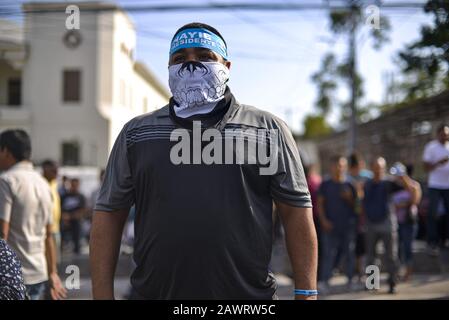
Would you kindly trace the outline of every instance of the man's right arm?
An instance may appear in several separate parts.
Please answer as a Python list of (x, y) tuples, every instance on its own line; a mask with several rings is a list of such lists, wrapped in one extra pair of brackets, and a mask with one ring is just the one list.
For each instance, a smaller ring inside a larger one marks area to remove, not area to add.
[(441, 159), (435, 163), (432, 163), (424, 161), (424, 167), (427, 172), (430, 172), (434, 170), (438, 167), (445, 164), (449, 161), (449, 158), (444, 158), (442, 159)]
[(434, 153), (432, 151), (432, 146), (433, 145), (429, 144), (425, 147), (423, 154), (423, 159), (424, 169), (429, 173), (437, 168), (442, 165), (444, 165), (449, 161), (449, 157), (444, 158), (440, 159), (435, 159)]
[(95, 211), (93, 216), (91, 236), (90, 237), (90, 258), (92, 285), (92, 289), (93, 299), (99, 299), (103, 300), (114, 299), (114, 286), (113, 282), (114, 278), (115, 270), (118, 258), (123, 229), (129, 212), (129, 208), (112, 212)]

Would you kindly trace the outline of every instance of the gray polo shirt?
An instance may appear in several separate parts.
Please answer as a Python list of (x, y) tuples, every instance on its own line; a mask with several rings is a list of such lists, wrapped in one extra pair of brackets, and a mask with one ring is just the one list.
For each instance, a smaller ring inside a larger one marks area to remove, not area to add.
[[(271, 255), (272, 235), (272, 204), (274, 200), (300, 207), (311, 207), (311, 201), (295, 141), (285, 123), (273, 115), (249, 106), (239, 104), (232, 97), (229, 108), (222, 120), (212, 127), (223, 134), (226, 130), (275, 129), (278, 133), (277, 165), (275, 172), (268, 175), (260, 175), (261, 163), (210, 164), (193, 162), (194, 155), (190, 154), (190, 163), (174, 164), (170, 155), (178, 141), (170, 141), (170, 135), (180, 126), (167, 106), (154, 112), (137, 117), (126, 124), (117, 138), (108, 162), (105, 178), (94, 209), (110, 212), (136, 205), (134, 259), (137, 266), (131, 278), (132, 286), (142, 298), (153, 299), (273, 299), (276, 288), (275, 280), (268, 267)], [(184, 129), (190, 133), (190, 140), (193, 145), (198, 138), (190, 129)], [(207, 143), (203, 141), (201, 147), (206, 148)]]
[(48, 280), (47, 266), (45, 254), (45, 247), (46, 229), (47, 225), (51, 225), (53, 217), (52, 212), (53, 202), (49, 185), (41, 175), (33, 169), (33, 165), (27, 161), (18, 162), (18, 163), (0, 175), (0, 219), (8, 222), (10, 227), (7, 242), (10, 247), (15, 251), (22, 265), (24, 283), (28, 285), (42, 282)]

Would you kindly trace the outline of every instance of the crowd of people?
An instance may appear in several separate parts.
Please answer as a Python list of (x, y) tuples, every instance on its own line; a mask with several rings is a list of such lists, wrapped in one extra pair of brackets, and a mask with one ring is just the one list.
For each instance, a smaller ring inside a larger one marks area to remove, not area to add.
[[(41, 174), (36, 170), (30, 160), (31, 156), (31, 143), (29, 135), (25, 131), (18, 129), (4, 131), (0, 135), (0, 194), (0, 260), (1, 264), (0, 277), (0, 298), (37, 300), (42, 298), (53, 299), (61, 299), (66, 297), (66, 291), (59, 278), (57, 268), (63, 254), (72, 252), (76, 255), (81, 254), (81, 241), (88, 242), (89, 227), (92, 211), (93, 201), (87, 201), (85, 196), (80, 192), (80, 178), (62, 176), (62, 182), (58, 185), (58, 166), (56, 162), (51, 160), (44, 160), (41, 165)], [(97, 189), (91, 197), (96, 197)], [(104, 174), (102, 170), (100, 177)]]
[[(418, 212), (423, 194), (421, 184), (412, 178), (414, 166), (395, 163), (388, 171), (386, 159), (379, 156), (371, 160), (370, 171), (365, 167), (365, 163), (359, 154), (355, 153), (346, 158), (340, 155), (332, 157), (329, 174), (322, 180), (313, 166), (306, 168), (308, 184), (314, 206), (314, 219), (319, 240), (319, 280), (321, 292), (325, 293), (330, 291), (329, 281), (337, 269), (342, 270), (346, 277), (348, 289), (354, 288), (357, 276), (361, 280), (365, 274), (365, 266), (376, 264), (376, 252), (379, 242), (383, 242), (384, 252), (383, 266), (388, 274), (389, 292), (394, 294), (399, 277), (398, 272), (401, 264), (405, 269), (401, 278), (405, 281), (409, 280), (412, 273), (413, 261), (413, 251), (412, 246), (417, 233)], [(448, 216), (449, 212), (449, 125), (441, 125), (437, 130), (437, 138), (426, 145), (423, 156), (424, 167), (428, 173), (428, 182), (423, 184), (427, 190), (428, 209), (424, 221), (429, 253), (436, 256), (440, 248), (447, 248), (446, 238), (449, 230)]]

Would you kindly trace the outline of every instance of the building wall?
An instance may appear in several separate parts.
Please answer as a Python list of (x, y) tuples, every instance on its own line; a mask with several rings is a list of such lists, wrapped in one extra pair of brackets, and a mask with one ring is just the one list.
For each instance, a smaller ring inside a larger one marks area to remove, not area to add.
[[(80, 147), (80, 166), (102, 167), (106, 165), (109, 153), (117, 136), (127, 121), (140, 114), (160, 108), (168, 102), (168, 94), (164, 92), (151, 74), (136, 72), (134, 56), (136, 44), (136, 32), (132, 22), (125, 12), (117, 8), (98, 12), (80, 9), (80, 24), (81, 44), (75, 48), (68, 48), (62, 39), (68, 31), (65, 26), (66, 17), (64, 4), (51, 4), (31, 4), (31, 11), (42, 9), (46, 10), (47, 6), (58, 10), (42, 13), (29, 13), (25, 15), (24, 23), (26, 51), (26, 58), (22, 71), (15, 71), (14, 75), (22, 75), (22, 105), (14, 110), (0, 107), (0, 130), (13, 127), (25, 128), (31, 134), (33, 146), (33, 160), (38, 163), (47, 158), (62, 161), (62, 142), (77, 142)], [(72, 69), (81, 70), (81, 101), (74, 103), (63, 102), (63, 71)], [(0, 62), (0, 90), (3, 78), (7, 78), (13, 71)], [(148, 106), (144, 108), (144, 97)]]
[[(374, 120), (359, 126), (358, 131), (357, 151), (363, 156), (368, 163), (376, 156), (380, 155), (384, 157), (390, 165), (397, 161), (415, 165), (415, 177), (425, 180), (426, 176), (422, 164), (422, 155), (425, 144), (434, 138), (436, 128), (443, 122), (449, 123), (449, 90), (434, 97), (417, 101), (417, 102), (399, 107), (395, 110), (389, 112)], [(342, 154), (346, 150), (347, 134), (346, 132), (337, 133), (316, 141), (318, 148), (318, 153), (322, 170), (328, 173), (329, 159), (333, 154)]]
[[(81, 13), (81, 34), (82, 38), (80, 46), (73, 49), (66, 46), (63, 42), (63, 37), (67, 31), (65, 27), (66, 14), (56, 13), (46, 13), (44, 14), (27, 14), (25, 22), (27, 31), (25, 38), (29, 49), (27, 62), (23, 70), (23, 93), (24, 107), (31, 107), (32, 117), (31, 134), (34, 146), (33, 159), (38, 162), (49, 157), (61, 161), (61, 143), (68, 141), (78, 141), (81, 147), (80, 156), (82, 165), (97, 165), (105, 163), (108, 149), (107, 143), (108, 123), (98, 112), (96, 94), (97, 86), (96, 81), (96, 53), (98, 42), (96, 30), (97, 26), (97, 16), (93, 13)], [(63, 101), (63, 69), (79, 69), (81, 73), (81, 102), (67, 103)]]

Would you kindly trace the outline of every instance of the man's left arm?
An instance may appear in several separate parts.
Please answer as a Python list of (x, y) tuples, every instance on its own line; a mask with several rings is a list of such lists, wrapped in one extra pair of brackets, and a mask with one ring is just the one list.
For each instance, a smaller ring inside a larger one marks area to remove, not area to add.
[(416, 205), (419, 204), (422, 195), (421, 188), (418, 182), (407, 175), (399, 177), (406, 190), (410, 192), (412, 196), (411, 203)]
[[(276, 205), (278, 209), (279, 215), (283, 224), (286, 236), (286, 243), (288, 252), (292, 265), (294, 276), (295, 289), (310, 290), (317, 290), (317, 272), (318, 250), (317, 238), (313, 218), (312, 209), (292, 206), (276, 201)], [(296, 295), (294, 299), (301, 300), (315, 300), (317, 296), (310, 296)]]

